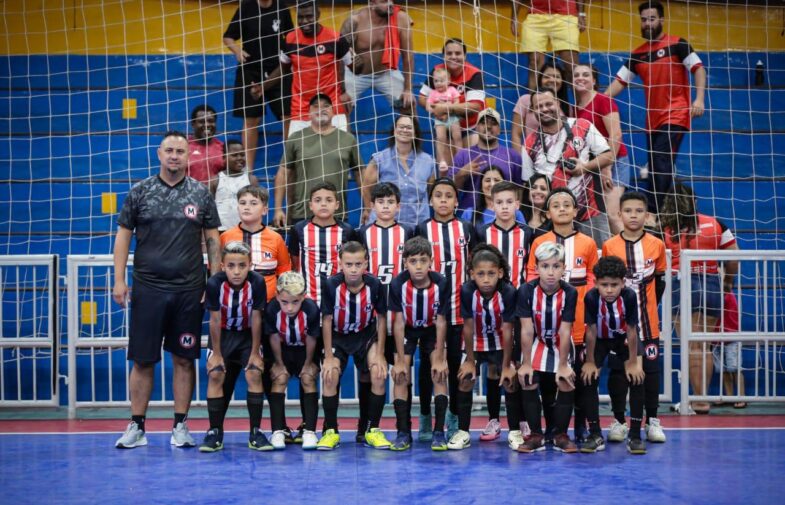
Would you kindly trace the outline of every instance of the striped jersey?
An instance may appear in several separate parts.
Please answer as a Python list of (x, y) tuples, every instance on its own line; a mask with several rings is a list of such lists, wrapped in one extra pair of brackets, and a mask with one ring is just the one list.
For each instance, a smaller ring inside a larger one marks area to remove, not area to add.
[(665, 273), (666, 267), (665, 245), (663, 241), (646, 232), (636, 241), (630, 241), (625, 239), (622, 232), (603, 243), (602, 252), (603, 257), (616, 256), (623, 260), (627, 267), (626, 286), (635, 292), (638, 301), (637, 308), (640, 331), (639, 335), (642, 340), (659, 338), (659, 319), (655, 277)]
[(539, 245), (545, 242), (557, 242), (565, 247), (565, 271), (562, 279), (578, 289), (578, 296), (576, 314), (576, 322), (573, 326), (573, 342), (577, 345), (582, 345), (585, 331), (584, 316), (584, 298), (587, 291), (594, 287), (595, 281), (593, 269), (598, 260), (598, 248), (592, 238), (580, 232), (576, 231), (567, 236), (562, 236), (551, 230), (535, 239), (530, 250), (527, 268), (527, 280), (531, 281), (537, 278), (535, 253)]
[(290, 234), (289, 252), (294, 261), (294, 269), (300, 272), (305, 280), (307, 296), (320, 304), (322, 291), (321, 287), (325, 278), (337, 274), (339, 270), (339, 255), (342, 244), (352, 240), (357, 240), (356, 232), (349, 224), (340, 221), (325, 227), (315, 224), (310, 218), (296, 223)]
[(265, 226), (256, 232), (250, 232), (239, 225), (228, 229), (221, 234), (220, 238), (222, 250), (229, 242), (238, 241), (245, 243), (251, 250), (251, 258), (253, 270), (263, 275), (267, 284), (268, 302), (275, 296), (277, 277), (282, 273), (292, 269), (290, 255), (283, 238), (279, 233)]
[(385, 314), (387, 307), (385, 294), (381, 284), (377, 278), (369, 274), (363, 274), (363, 284), (358, 293), (351, 292), (345, 282), (345, 278), (343, 272), (326, 279), (323, 285), (321, 309), (322, 315), (333, 315), (333, 331), (344, 334), (351, 333), (360, 333), (366, 330), (375, 331), (377, 314)]
[(444, 276), (432, 271), (428, 272), (430, 283), (426, 288), (416, 288), (408, 271), (404, 271), (393, 280), (389, 288), (388, 311), (402, 313), (408, 331), (415, 330), (428, 329), (435, 326), (437, 315), (445, 315), (448, 303), (448, 297), (447, 282)]
[(629, 328), (635, 328), (638, 324), (638, 300), (634, 290), (625, 286), (616, 300), (609, 302), (601, 297), (597, 288), (590, 289), (585, 298), (585, 324), (590, 325), (597, 325), (597, 339), (625, 339)]
[(362, 241), (368, 250), (369, 260), (369, 272), (378, 278), (383, 285), (389, 285), (395, 277), (403, 271), (403, 260), (402, 256), (404, 243), (415, 234), (411, 228), (398, 223), (388, 227), (379, 226), (376, 222), (364, 226), (359, 231)]
[(507, 280), (501, 281), (501, 287), (489, 297), (485, 297), (480, 291), (474, 281), (470, 281), (464, 284), (461, 289), (461, 312), (465, 323), (467, 319), (472, 319), (473, 329), (473, 350), (479, 352), (496, 351), (503, 350), (503, 340), (502, 327), (503, 323), (511, 323), (515, 320), (516, 306), (516, 290)]
[(462, 285), (467, 279), (466, 266), (469, 259), (469, 252), (476, 242), (474, 231), (470, 223), (460, 219), (454, 218), (446, 222), (439, 222), (432, 218), (425, 221), (418, 226), (418, 235), (425, 237), (431, 244), (433, 253), (432, 270), (439, 272), (447, 279), (447, 288), (449, 292), (448, 306), (445, 315), (449, 325), (462, 325), (460, 294)]
[(517, 223), (507, 231), (493, 222), (481, 228), (478, 234), (478, 241), (490, 244), (498, 248), (507, 261), (510, 267), (510, 279), (513, 287), (517, 289), (520, 285), (526, 281), (526, 267), (533, 235), (532, 229), (525, 225)]
[(208, 311), (213, 312), (220, 311), (221, 319), (221, 329), (240, 331), (251, 329), (252, 312), (256, 310), (260, 311), (264, 310), (266, 299), (266, 285), (263, 277), (255, 272), (251, 271), (242, 286), (235, 288), (229, 283), (226, 273), (219, 272), (208, 279), (205, 296), (205, 304)]
[(267, 306), (265, 313), (265, 335), (270, 336), (277, 334), (280, 338), (281, 344), (289, 346), (304, 346), (308, 336), (318, 339), (321, 335), (321, 315), (318, 305), (311, 299), (305, 298), (298, 313), (291, 316), (282, 311), (278, 300), (274, 298)]

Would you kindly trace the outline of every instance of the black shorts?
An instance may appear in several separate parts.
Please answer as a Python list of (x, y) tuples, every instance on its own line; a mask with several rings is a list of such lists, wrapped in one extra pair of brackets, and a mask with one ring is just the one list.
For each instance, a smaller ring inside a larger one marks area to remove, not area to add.
[(334, 332), (332, 338), (333, 353), (335, 357), (339, 359), (341, 367), (341, 375), (344, 372), (348, 364), (349, 355), (353, 358), (355, 367), (360, 373), (366, 373), (370, 370), (367, 361), (367, 356), (371, 346), (378, 341), (375, 326), (373, 330), (369, 330), (355, 334), (345, 334)]
[[(660, 342), (658, 338), (656, 339), (648, 339), (638, 342), (638, 355), (642, 357), (642, 368), (645, 373), (660, 373), (662, 369), (660, 346)], [(614, 370), (624, 370), (624, 362), (627, 358), (623, 359), (616, 355), (610, 354), (608, 357), (608, 367)], [(627, 355), (626, 344), (625, 347), (625, 356)]]
[(417, 331), (407, 328), (404, 333), (404, 352), (406, 355), (413, 356), (419, 345), (421, 360), (430, 355), (434, 351), (436, 344), (436, 331), (435, 326), (424, 330), (418, 329)]
[[(290, 377), (299, 378), (306, 361), (306, 346), (293, 346), (281, 345), (281, 355), (283, 363)], [(318, 363), (314, 362), (316, 364), (318, 369)]]
[(135, 282), (131, 291), (131, 310), (129, 340), (127, 360), (147, 364), (158, 363), (161, 359), (161, 343), (165, 350), (177, 356), (189, 359), (198, 359), (201, 354), (201, 333), (204, 310), (202, 302), (203, 289), (173, 292), (160, 290)]
[[(616, 370), (624, 370), (624, 362), (629, 359), (629, 351), (625, 338), (616, 338), (612, 339), (600, 339), (596, 340), (594, 357), (596, 366), (601, 367), (607, 358), (609, 368)], [(637, 349), (637, 356), (643, 356), (642, 346), (639, 342)]]
[[(247, 366), (252, 350), (252, 339), (250, 329), (242, 331), (238, 331), (222, 329), (221, 334), (221, 352), (225, 363), (238, 365), (243, 368)], [(213, 348), (211, 338), (208, 342), (208, 360)]]
[(503, 350), (497, 350), (495, 351), (475, 351), (474, 354), (476, 361), (476, 366), (479, 367), (484, 363), (496, 365), (498, 371), (502, 369), (503, 355)]
[(525, 384), (528, 385), (536, 384), (538, 385), (544, 382), (548, 382), (555, 383), (556, 374), (551, 372), (541, 372), (535, 370), (533, 373), (531, 384)]
[(265, 91), (263, 96), (259, 101), (250, 94), (251, 83), (261, 83), (263, 79), (262, 70), (259, 63), (253, 63), (244, 66), (238, 65), (236, 72), (233, 95), (233, 116), (244, 118), (260, 118), (265, 116), (265, 105), (269, 105), (272, 112), (278, 120), (290, 116), (291, 90), (292, 79), (290, 74), (284, 77), (282, 85), (271, 88)]
[(578, 377), (581, 372), (583, 363), (585, 362), (586, 352), (586, 348), (585, 344), (577, 344), (579, 345), (574, 345), (573, 360), (571, 364), (573, 369)]

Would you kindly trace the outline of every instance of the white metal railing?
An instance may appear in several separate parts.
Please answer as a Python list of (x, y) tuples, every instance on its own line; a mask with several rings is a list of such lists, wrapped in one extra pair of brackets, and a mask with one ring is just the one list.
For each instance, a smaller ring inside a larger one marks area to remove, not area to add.
[(0, 407), (35, 407), (59, 405), (58, 347), (57, 333), (58, 308), (58, 277), (57, 273), (58, 259), (57, 255), (0, 255)]
[[(682, 250), (679, 270), (680, 284), (681, 381), (680, 390), (682, 415), (689, 415), (690, 409), (686, 407), (690, 401), (711, 402), (730, 400), (741, 402), (785, 402), (785, 394), (776, 386), (785, 372), (783, 361), (785, 354), (785, 312), (783, 305), (782, 289), (785, 284), (785, 251), (763, 250), (750, 251), (734, 250)], [(705, 326), (698, 331), (692, 331), (692, 288), (691, 265), (707, 261), (727, 261), (752, 262), (755, 266), (753, 279), (745, 279), (739, 267), (738, 280), (752, 280), (752, 285), (735, 281), (739, 310), (740, 331), (744, 314), (753, 316), (756, 328), (752, 331), (724, 332), (724, 300), (722, 306), (722, 315), (719, 319), (719, 331)], [(701, 373), (706, 376), (710, 362), (712, 345), (717, 347), (720, 379), (725, 369), (726, 346), (737, 342), (742, 344), (731, 351), (733, 357), (738, 359), (739, 369), (734, 380), (736, 388), (740, 385), (742, 374), (755, 378), (743, 394), (727, 394), (721, 379), (718, 394), (710, 395), (706, 384), (703, 392), (690, 392), (689, 374), (690, 368), (690, 344), (697, 343), (701, 346), (700, 352)], [(754, 369), (744, 374), (742, 357), (754, 352)]]

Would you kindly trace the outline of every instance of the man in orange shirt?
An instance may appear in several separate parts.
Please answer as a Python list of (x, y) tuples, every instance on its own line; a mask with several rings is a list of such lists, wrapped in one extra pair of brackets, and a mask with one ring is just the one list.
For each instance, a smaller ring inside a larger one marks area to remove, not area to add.
[[(535, 255), (538, 247), (545, 242), (555, 242), (565, 247), (565, 272), (562, 279), (577, 288), (578, 294), (575, 323), (572, 330), (572, 339), (575, 346), (575, 360), (573, 366), (576, 376), (580, 376), (582, 364), (585, 356), (584, 343), (585, 324), (584, 319), (584, 298), (586, 293), (594, 287), (595, 280), (593, 269), (598, 260), (598, 252), (596, 243), (592, 238), (576, 230), (573, 224), (578, 212), (577, 200), (569, 189), (562, 187), (553, 190), (546, 201), (545, 208), (554, 229), (536, 238), (531, 246), (527, 268), (527, 282), (537, 278)], [(586, 423), (583, 413), (584, 387), (581, 380), (575, 381), (576, 390), (575, 423), (576, 429), (582, 429)], [(551, 391), (543, 391), (543, 409), (546, 417), (547, 433), (552, 427), (552, 406), (555, 400), (555, 390)]]

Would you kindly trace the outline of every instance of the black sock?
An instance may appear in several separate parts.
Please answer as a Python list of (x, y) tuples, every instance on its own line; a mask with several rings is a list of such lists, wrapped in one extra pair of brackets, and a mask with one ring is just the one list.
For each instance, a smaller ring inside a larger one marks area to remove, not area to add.
[(523, 410), (525, 419), (529, 425), (532, 433), (539, 434), (543, 434), (541, 421), (542, 411), (540, 396), (537, 390), (522, 390), (522, 396)]
[(473, 391), (460, 391), (459, 389), (457, 402), (458, 414), (458, 418), (459, 430), (468, 431), (470, 427), (473, 396)]
[(314, 431), (316, 430), (316, 426), (318, 414), (318, 395), (315, 393), (304, 393), (302, 402), (301, 403), (301, 408), (303, 412), (303, 421), (305, 430)]
[(385, 394), (379, 395), (372, 392), (370, 392), (368, 399), (368, 414), (369, 428), (378, 428), (385, 404)]
[(180, 423), (181, 423), (185, 422), (187, 417), (187, 413), (175, 413), (174, 415), (173, 428), (174, 428)]
[(396, 428), (398, 432), (410, 432), (411, 428), (411, 424), (410, 407), (407, 401), (400, 399), (396, 399), (393, 403), (396, 416)]
[[(285, 426), (285, 418), (284, 414), (285, 410), (285, 393), (267, 393), (270, 411), (271, 427), (272, 431), (284, 430)], [(250, 398), (250, 392), (249, 394), (249, 400)], [(250, 403), (249, 408), (250, 410)]]
[(494, 419), (498, 420), (500, 415), (501, 401), (501, 389), (499, 385), (499, 378), (493, 379), (486, 375), (486, 397), (489, 420)]
[(324, 418), (323, 427), (325, 431), (329, 429), (338, 429), (337, 418), (337, 413), (339, 401), (339, 395), (335, 395), (333, 396), (323, 396), (322, 400), (323, 402)]
[(567, 392), (559, 391), (557, 394), (556, 403), (554, 407), (554, 412), (555, 434), (566, 434), (568, 429), (573, 408), (575, 395), (573, 391)]
[(224, 419), (226, 410), (225, 409), (225, 404), (224, 397), (218, 397), (214, 398), (207, 398), (207, 405), (210, 429), (223, 429)]
[(449, 409), (452, 414), (458, 416), (458, 387), (459, 381), (457, 376), (461, 363), (462, 358), (461, 339), (461, 327), (452, 327), (448, 329), (447, 343), (448, 381), (449, 405)]
[(574, 398), (573, 410), (574, 414), (574, 427), (576, 436), (580, 433), (584, 432), (586, 428), (586, 424), (588, 415), (584, 410), (583, 405), (585, 385), (584, 384), (580, 377), (580, 373), (576, 372), (575, 386), (573, 398)]
[(554, 419), (554, 407), (557, 388), (555, 380), (550, 380), (546, 377), (543, 377), (539, 385), (540, 393), (542, 398), (541, 402), (542, 408), (542, 415), (544, 416), (546, 425), (546, 431), (551, 434), (553, 433), (555, 424)]
[(131, 421), (135, 422), (140, 430), (145, 431), (145, 417), (144, 415), (138, 416), (140, 415), (132, 415), (131, 417)]
[(520, 423), (522, 415), (522, 395), (520, 390), (511, 393), (505, 390), (505, 401), (507, 412), (508, 426), (510, 431), (520, 430)]
[(247, 407), (249, 414), (249, 420), (250, 430), (252, 433), (254, 428), (260, 428), (263, 411), (264, 393), (247, 392)]
[(411, 432), (411, 414), (413, 399), (413, 385), (408, 383), (407, 394), (406, 404), (408, 415), (408, 420), (409, 418), (408, 425), (405, 431)]
[(626, 421), (626, 414), (625, 416), (627, 398), (628, 382), (623, 371), (619, 370), (611, 370), (609, 375), (607, 384), (608, 390), (611, 400), (611, 405), (614, 417), (619, 423), (624, 424)]
[(632, 385), (630, 388), (630, 410), (631, 414), (630, 419), (630, 424), (628, 436), (633, 439), (640, 439), (641, 435), (641, 428), (644, 406), (645, 389), (643, 385)]
[(657, 418), (658, 414), (660, 383), (660, 372), (650, 372), (645, 375), (643, 386), (645, 391), (644, 398), (647, 424), (651, 418)]
[(369, 397), (371, 393), (371, 382), (359, 382), (358, 387), (359, 412), (358, 431), (363, 433), (368, 429), (369, 416), (368, 412), (369, 408), (368, 401), (369, 403)]
[(598, 385), (597, 381), (593, 380), (591, 384), (583, 386), (582, 397), (581, 401), (586, 418), (588, 422), (589, 432), (593, 434), (601, 434), (601, 430), (599, 420), (599, 408)]
[(448, 404), (448, 400), (446, 395), (440, 394), (435, 397), (435, 412), (434, 431), (444, 431), (444, 427), (446, 412)]
[(304, 401), (301, 400), (304, 399), (306, 394), (303, 388), (301, 381), (297, 381), (299, 382), (299, 398), (301, 399), (300, 403), (301, 417), (304, 423), (304, 421), (306, 414)]
[(431, 415), (431, 399), (433, 392), (433, 384), (431, 376), (431, 368), (429, 356), (421, 357), (421, 359), (418, 373), (419, 387), (420, 413), (422, 415), (427, 416)]

